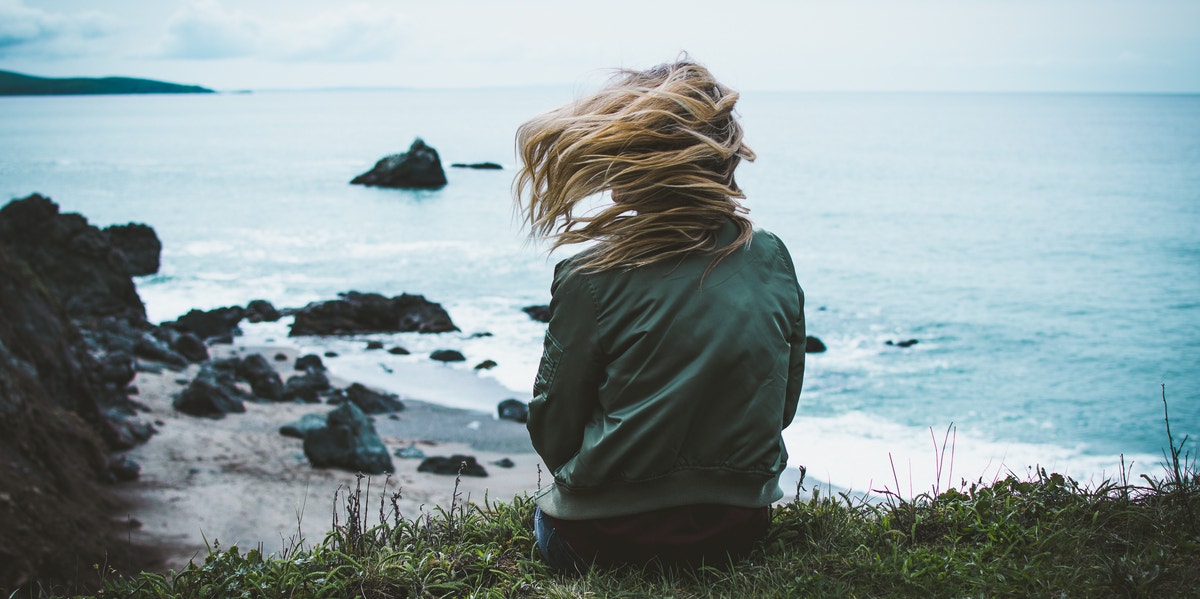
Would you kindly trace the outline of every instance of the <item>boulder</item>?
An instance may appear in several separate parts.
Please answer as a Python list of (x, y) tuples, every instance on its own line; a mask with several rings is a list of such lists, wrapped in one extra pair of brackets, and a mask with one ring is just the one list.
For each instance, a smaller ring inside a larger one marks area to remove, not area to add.
[(180, 412), (195, 416), (220, 418), (229, 413), (240, 413), (246, 411), (239, 389), (214, 369), (202, 368), (200, 374), (173, 400), (173, 407)]
[(420, 472), (448, 475), (458, 475), (480, 477), (487, 477), (488, 473), (484, 467), (478, 463), (475, 457), (461, 454), (455, 454), (449, 457), (436, 456), (427, 458), (416, 468)]
[(207, 347), (202, 340), (194, 334), (185, 332), (178, 335), (171, 345), (172, 349), (189, 361), (195, 363), (203, 362), (209, 359), (209, 355)]
[(474, 370), (489, 370), (499, 365), (493, 360), (488, 359), (481, 362), (474, 366)]
[(426, 456), (424, 452), (413, 444), (407, 446), (396, 450), (393, 455), (400, 458), (407, 459), (424, 459)]
[(280, 312), (269, 302), (265, 300), (259, 299), (249, 302), (244, 311), (244, 316), (250, 323), (267, 322), (274, 322), (279, 320), (282, 316)]
[(159, 271), (162, 245), (154, 230), (145, 224), (131, 223), (124, 225), (116, 225), (105, 228), (103, 232), (111, 245), (117, 249), (125, 258), (128, 268), (129, 274), (133, 276), (143, 276), (155, 274)]
[(309, 370), (305, 374), (292, 376), (288, 379), (285, 385), (282, 398), (286, 401), (300, 400), (309, 403), (315, 403), (320, 401), (320, 395), (330, 389), (329, 380), (323, 370)]
[(497, 163), (491, 162), (478, 162), (474, 163), (452, 163), (451, 168), (463, 168), (483, 170), (502, 170), (503, 166)]
[(327, 415), (327, 426), (310, 430), (304, 437), (304, 453), (314, 467), (333, 467), (370, 474), (379, 474), (395, 471), (390, 454), (375, 430), (369, 418), (353, 403), (346, 402)]
[(298, 358), (297, 359), (294, 364), (294, 369), (298, 371), (324, 371), (325, 369), (321, 357), (314, 354), (307, 354)]
[(827, 350), (826, 346), (819, 338), (811, 336), (806, 336), (805, 353), (821, 353)]
[(383, 349), (384, 345), (382, 341), (375, 340), (367, 341), (366, 350), (378, 350)]
[(528, 408), (527, 404), (517, 399), (510, 398), (502, 401), (497, 405), (498, 417), (501, 419), (524, 423), (528, 421)]
[(550, 307), (547, 305), (534, 305), (522, 308), (522, 311), (529, 315), (533, 320), (544, 323), (548, 323), (550, 320)]
[(346, 389), (346, 399), (360, 408), (364, 413), (371, 414), (390, 413), (404, 410), (405, 406), (395, 395), (376, 392), (358, 383), (354, 383)]
[(458, 351), (454, 350), (443, 349), (433, 351), (429, 357), (434, 360), (444, 362), (459, 362), (467, 360), (464, 355)]
[(395, 188), (426, 189), (434, 189), (446, 186), (447, 180), (436, 149), (425, 144), (421, 138), (416, 138), (406, 152), (387, 156), (377, 162), (373, 169), (354, 178), (350, 184)]
[(387, 350), (389, 354), (396, 355), (409, 355), (411, 352), (405, 348), (399, 346), (395, 346)]
[(188, 360), (165, 343), (160, 338), (149, 332), (145, 332), (137, 336), (133, 351), (140, 358), (159, 362), (181, 369), (188, 364)]
[(298, 420), (284, 425), (278, 430), (282, 435), (295, 438), (304, 439), (310, 431), (322, 428), (328, 427), (328, 414), (305, 414)]
[(97, 371), (102, 381), (124, 387), (130, 383), (136, 374), (135, 367), (136, 362), (131, 354), (121, 351), (107, 354), (100, 362)]
[(193, 309), (173, 322), (163, 324), (163, 326), (170, 326), (180, 331), (193, 333), (202, 339), (222, 339), (233, 336), (238, 324), (245, 316), (245, 309), (239, 306), (217, 308), (206, 311)]
[(340, 299), (313, 303), (297, 310), (288, 336), (313, 335), (345, 335), (375, 333), (406, 332), (433, 333), (459, 331), (441, 305), (427, 300), (421, 295), (404, 294), (391, 298), (373, 293), (351, 292), (339, 294)]
[(239, 378), (249, 383), (254, 396), (273, 401), (281, 401), (284, 396), (284, 386), (280, 376), (262, 354), (253, 354), (240, 361), (236, 368), (236, 373)]

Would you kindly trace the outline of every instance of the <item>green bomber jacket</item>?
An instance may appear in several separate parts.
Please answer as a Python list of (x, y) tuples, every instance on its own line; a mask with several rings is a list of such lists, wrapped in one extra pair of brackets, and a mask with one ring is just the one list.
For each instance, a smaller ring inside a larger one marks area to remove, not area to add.
[[(559, 263), (555, 269), (549, 324), (526, 423), (534, 446), (555, 481), (537, 493), (537, 505), (550, 516), (571, 520), (627, 515), (680, 505), (712, 504), (760, 508), (783, 497), (778, 480), (789, 458), (780, 433), (795, 416), (803, 379), (805, 339), (803, 297), (789, 252), (776, 235), (758, 230), (749, 245), (728, 256), (704, 278), (713, 255), (694, 254), (682, 259), (632, 269), (585, 273), (576, 269), (573, 257)], [(736, 239), (737, 227), (727, 221), (717, 236), (721, 247)]]

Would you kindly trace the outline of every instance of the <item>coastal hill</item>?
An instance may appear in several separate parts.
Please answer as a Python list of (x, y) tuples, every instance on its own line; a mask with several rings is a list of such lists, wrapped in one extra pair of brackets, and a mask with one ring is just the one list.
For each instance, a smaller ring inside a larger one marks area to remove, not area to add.
[(215, 93), (214, 90), (194, 85), (184, 85), (153, 80), (121, 77), (89, 78), (45, 78), (0, 70), (0, 96), (29, 95), (89, 95), (112, 94), (172, 94), (195, 93)]

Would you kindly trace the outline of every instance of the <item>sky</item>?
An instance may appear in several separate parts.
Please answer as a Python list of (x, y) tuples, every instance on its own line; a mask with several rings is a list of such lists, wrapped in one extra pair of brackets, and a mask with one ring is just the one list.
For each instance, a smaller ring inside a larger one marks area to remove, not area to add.
[(219, 90), (338, 88), (450, 88), (579, 85), (602, 79), (614, 67), (644, 68), (674, 59), (683, 50), (727, 83), (742, 90), (1200, 93), (1200, 0), (688, 0), (609, 0), (585, 3), (566, 0), (453, 1), (365, 0), (104, 0), (0, 0), (0, 69), (51, 77), (130, 76), (201, 85)]

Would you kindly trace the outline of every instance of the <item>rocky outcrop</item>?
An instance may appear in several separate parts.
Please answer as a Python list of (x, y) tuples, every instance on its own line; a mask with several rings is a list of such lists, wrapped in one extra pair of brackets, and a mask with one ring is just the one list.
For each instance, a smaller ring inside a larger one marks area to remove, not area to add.
[(441, 305), (427, 300), (421, 295), (404, 294), (391, 298), (374, 293), (350, 292), (339, 294), (340, 299), (309, 304), (295, 311), (295, 318), (288, 336), (313, 335), (345, 335), (371, 333), (402, 332), (437, 333), (459, 330)]
[(347, 402), (328, 414), (326, 427), (309, 430), (304, 437), (304, 453), (314, 467), (332, 467), (369, 474), (379, 474), (395, 471), (391, 456), (376, 432), (369, 418), (353, 403)]
[(522, 311), (526, 313), (532, 319), (539, 322), (548, 323), (550, 319), (550, 307), (547, 305), (534, 305), (522, 308)]
[(145, 323), (145, 311), (129, 273), (129, 267), (124, 255), (109, 242), (108, 237), (79, 214), (70, 213), (60, 214), (58, 206), (49, 199), (37, 193), (23, 199), (13, 201), (0, 209), (0, 243), (8, 245), (14, 257), (25, 263), (48, 293), (63, 306), (70, 317), (85, 327), (109, 315), (140, 324)]
[(119, 251), (124, 257), (128, 266), (129, 274), (133, 276), (143, 276), (155, 274), (159, 271), (162, 246), (161, 242), (153, 229), (147, 225), (136, 223), (131, 223), (124, 225), (116, 225), (105, 228), (103, 232), (111, 245)]
[(354, 178), (350, 184), (395, 188), (434, 189), (446, 186), (447, 180), (437, 151), (424, 143), (423, 139), (417, 137), (406, 152), (390, 155), (378, 161), (373, 169)]
[[(112, 358), (110, 381), (100, 380), (97, 363), (65, 307), (51, 291), (72, 288), (68, 281), (57, 279), (50, 285), (10, 244), (11, 228), (0, 234), (0, 540), (0, 588), (13, 589), (21, 585), (48, 587), (56, 582), (77, 582), (90, 571), (78, 564), (104, 563), (127, 567), (148, 555), (145, 549), (116, 541), (117, 524), (113, 516), (116, 506), (103, 485), (114, 477), (106, 447), (131, 446), (153, 430), (127, 418), (133, 409), (116, 382), (128, 376), (126, 358)], [(104, 305), (77, 301), (76, 308)], [(10, 225), (13, 212), (5, 209), (5, 219)], [(134, 306), (110, 303), (115, 308)]]

